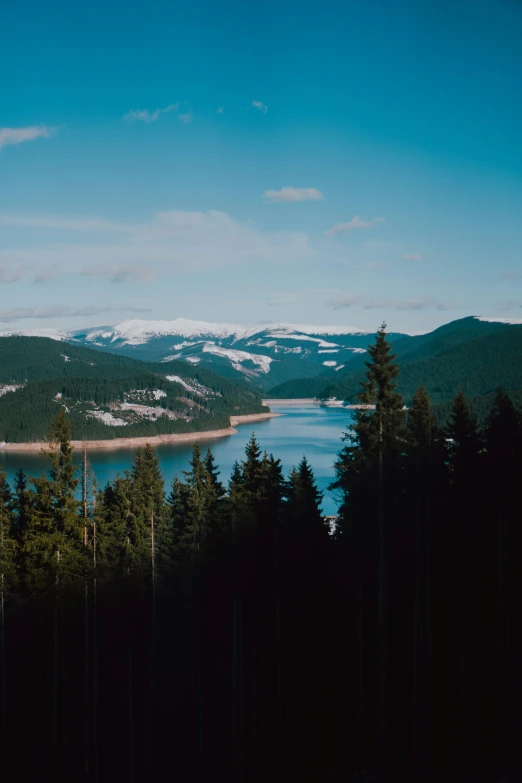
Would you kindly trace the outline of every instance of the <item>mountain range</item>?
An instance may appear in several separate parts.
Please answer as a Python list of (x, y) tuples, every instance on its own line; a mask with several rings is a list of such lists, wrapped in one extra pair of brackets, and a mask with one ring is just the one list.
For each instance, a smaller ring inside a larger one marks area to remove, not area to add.
[[(393, 341), (393, 348), (399, 367), (398, 389), (409, 403), (420, 383), (426, 387), (434, 404), (451, 400), (460, 386), (470, 399), (493, 393), (501, 385), (507, 392), (520, 392), (522, 388), (522, 323), (478, 317), (467, 317), (447, 324), (427, 334), (401, 337)], [(355, 401), (365, 374), (365, 356), (357, 356), (332, 380), (324, 376), (313, 378), (302, 378), (280, 384), (271, 390), (270, 396), (277, 398), (293, 398), (313, 396), (323, 398), (335, 398), (349, 402)]]
[[(116, 325), (66, 332), (40, 330), (23, 333), (32, 336), (46, 336), (56, 341), (90, 349), (90, 353), (100, 352), (152, 364), (166, 374), (175, 366), (209, 371), (234, 382), (236, 387), (274, 398), (335, 397), (340, 400), (354, 401), (364, 374), (368, 347), (374, 343), (376, 333), (350, 326), (324, 326), (284, 323), (247, 326), (178, 319), (168, 321), (128, 320)], [(470, 397), (491, 394), (499, 384), (511, 391), (522, 390), (522, 320), (470, 316), (448, 323), (426, 334), (387, 333), (400, 367), (399, 389), (409, 401), (419, 383), (425, 384), (435, 403), (450, 400), (460, 385)]]
[[(293, 324), (264, 324), (253, 326), (211, 323), (178, 318), (171, 321), (129, 320), (116, 325), (69, 332), (38, 330), (4, 333), (47, 337), (142, 360), (164, 363), (181, 360), (238, 381), (246, 381), (264, 392), (281, 383), (298, 378), (323, 376), (332, 379), (356, 358), (365, 353), (376, 334), (352, 327)], [(406, 335), (391, 333), (388, 338), (395, 340)]]

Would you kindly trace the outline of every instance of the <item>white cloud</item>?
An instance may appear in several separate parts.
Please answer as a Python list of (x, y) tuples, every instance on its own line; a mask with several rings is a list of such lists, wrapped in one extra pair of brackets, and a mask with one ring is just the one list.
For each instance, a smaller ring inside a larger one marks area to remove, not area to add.
[(328, 304), (335, 309), (341, 309), (348, 308), (358, 303), (360, 297), (356, 294), (347, 294), (335, 297), (330, 300)]
[(511, 300), (504, 300), (498, 303), (496, 310), (500, 312), (504, 312), (509, 311), (515, 308), (520, 306), (517, 301)]
[(0, 321), (6, 322), (30, 318), (42, 319), (60, 317), (69, 312), (69, 308), (59, 305), (56, 306), (51, 306), (46, 308), (24, 307), (5, 309), (0, 309)]
[(423, 260), (423, 256), (419, 253), (414, 253), (412, 254), (405, 254), (403, 255), (403, 259), (407, 261), (418, 261)]
[[(119, 281), (139, 279), (141, 274), (166, 276), (179, 275), (189, 269), (224, 269), (238, 267), (301, 263), (313, 256), (305, 233), (275, 232), (262, 231), (250, 221), (238, 221), (226, 213), (214, 210), (204, 212), (176, 210), (160, 213), (148, 221), (122, 224), (100, 218), (31, 216), (9, 216), (10, 224), (23, 241), (29, 224), (49, 229), (49, 236), (39, 236), (37, 243), (17, 244), (15, 256), (10, 248), (0, 248), (0, 264), (12, 265), (14, 261), (29, 268), (32, 276), (41, 275), (40, 283), (47, 275), (46, 270), (58, 267), (73, 275), (86, 270), (89, 274)], [(101, 235), (103, 228), (110, 232), (106, 238)]]
[(365, 302), (364, 309), (389, 309), (401, 311), (416, 311), (433, 308), (443, 311), (455, 309), (454, 302), (440, 301), (430, 296), (425, 296), (401, 300), (388, 299), (378, 300), (372, 300)]
[(300, 202), (312, 200), (323, 200), (324, 198), (323, 194), (315, 188), (303, 188), (283, 187), (279, 190), (267, 190), (263, 195), (268, 201), (277, 202)]
[(5, 146), (18, 144), (27, 141), (34, 140), (40, 138), (48, 138), (54, 133), (56, 129), (50, 126), (30, 126), (22, 128), (12, 128), (0, 127), (0, 149)]
[(254, 100), (253, 100), (251, 104), (254, 107), (258, 109), (261, 113), (266, 114), (268, 110), (268, 106), (267, 106), (260, 101)]
[(333, 236), (339, 233), (346, 233), (353, 230), (364, 229), (368, 229), (385, 222), (385, 218), (380, 217), (376, 217), (369, 220), (362, 220), (359, 216), (355, 216), (350, 221), (336, 224), (326, 231), (324, 233), (325, 236)]
[(19, 267), (13, 268), (7, 265), (0, 264), (0, 284), (8, 284), (13, 283), (19, 281), (23, 277), (24, 273), (23, 268)]
[(116, 222), (94, 217), (64, 218), (63, 217), (46, 215), (18, 215), (11, 213), (0, 213), (0, 225), (11, 227), (20, 227), (50, 229), (62, 230), (78, 232), (127, 232), (135, 230), (135, 226)]
[(143, 110), (130, 110), (123, 118), (124, 120), (129, 122), (142, 121), (148, 124), (152, 123), (158, 120), (161, 114), (169, 113), (169, 112), (177, 110), (179, 107), (179, 103), (174, 103), (162, 108), (157, 108), (155, 111), (151, 112), (147, 109)]
[(108, 278), (114, 283), (123, 283), (132, 280), (140, 282), (152, 282), (155, 278), (155, 272), (149, 268), (132, 265), (122, 265), (118, 266), (108, 266), (104, 267), (86, 266), (81, 270), (81, 274), (87, 276), (98, 276)]
[(193, 119), (193, 113), (191, 112), (190, 112), (178, 115), (178, 118), (182, 123), (187, 124), (191, 123)]
[(36, 319), (40, 320), (64, 317), (84, 317), (98, 315), (103, 313), (114, 312), (145, 313), (151, 312), (151, 308), (143, 308), (120, 306), (122, 307), (104, 306), (86, 306), (75, 309), (62, 305), (55, 305), (44, 308), (32, 307), (4, 309), (0, 309), (0, 322), (11, 322), (19, 320), (32, 319)]
[(356, 294), (349, 293), (347, 294), (340, 294), (329, 298), (325, 303), (334, 309), (341, 309), (351, 307), (355, 305), (368, 310), (374, 310), (418, 311), (433, 308), (442, 311), (456, 309), (455, 303), (448, 301), (441, 301), (431, 296), (415, 297), (408, 299), (393, 299), (391, 298), (367, 299)]
[(277, 292), (271, 293), (272, 299), (265, 303), (270, 306), (275, 306), (292, 303), (298, 301), (299, 297), (296, 293)]
[(46, 285), (58, 275), (58, 269), (55, 265), (54, 267), (44, 268), (36, 271), (34, 275), (34, 282), (41, 285)]

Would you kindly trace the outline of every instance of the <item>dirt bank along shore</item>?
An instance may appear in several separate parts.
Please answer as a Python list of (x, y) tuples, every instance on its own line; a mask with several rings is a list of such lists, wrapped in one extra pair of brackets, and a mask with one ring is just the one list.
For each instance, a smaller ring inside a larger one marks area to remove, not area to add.
[[(135, 448), (149, 444), (153, 446), (162, 444), (192, 442), (229, 436), (237, 433), (235, 426), (261, 421), (280, 415), (272, 413), (261, 413), (230, 417), (231, 427), (218, 430), (175, 434), (168, 434), (145, 437), (117, 438), (108, 440), (71, 441), (73, 448), (82, 451), (84, 447), (89, 450), (109, 450), (121, 448)], [(48, 443), (40, 441), (28, 443), (8, 443), (0, 444), (0, 450), (6, 451), (29, 452), (38, 452), (49, 447)]]

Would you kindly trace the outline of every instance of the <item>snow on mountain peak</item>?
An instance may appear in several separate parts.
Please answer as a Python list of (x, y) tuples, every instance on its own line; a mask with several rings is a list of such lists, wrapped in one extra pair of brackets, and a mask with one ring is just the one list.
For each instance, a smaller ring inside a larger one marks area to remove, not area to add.
[(97, 339), (104, 339), (113, 342), (120, 340), (129, 345), (138, 345), (147, 343), (151, 339), (157, 337), (179, 336), (185, 338), (191, 338), (203, 336), (224, 339), (242, 340), (259, 333), (266, 333), (276, 335), (281, 338), (293, 336), (297, 333), (309, 335), (363, 335), (368, 333), (355, 327), (333, 326), (319, 326), (296, 324), (260, 324), (253, 326), (249, 326), (234, 324), (209, 322), (178, 318), (171, 320), (151, 320), (133, 319), (124, 321), (111, 327), (96, 328), (88, 331), (85, 338), (89, 341), (95, 343)]
[(496, 322), (500, 323), (516, 325), (518, 324), (522, 324), (522, 318), (506, 318), (496, 317), (478, 316), (474, 316), (475, 319), (480, 321), (487, 322)]
[(365, 330), (361, 330), (360, 328), (351, 326), (324, 326), (296, 324), (288, 324), (284, 323), (277, 325), (270, 325), (266, 327), (270, 332), (272, 329), (279, 330), (288, 329), (289, 331), (312, 335), (326, 335), (330, 336), (353, 335), (365, 335), (370, 333)]
[(87, 339), (93, 339), (97, 337), (110, 338), (111, 342), (121, 340), (130, 345), (142, 344), (155, 337), (165, 337), (173, 335), (189, 338), (202, 335), (223, 338), (233, 337), (238, 340), (262, 329), (258, 327), (247, 327), (230, 324), (220, 324), (179, 318), (172, 320), (146, 320), (136, 319), (128, 320), (116, 325), (110, 330), (102, 329), (89, 332)]
[(58, 341), (65, 341), (69, 339), (69, 334), (54, 329), (42, 328), (40, 329), (12, 330), (0, 330), (0, 337), (22, 336), (29, 337), (46, 337)]

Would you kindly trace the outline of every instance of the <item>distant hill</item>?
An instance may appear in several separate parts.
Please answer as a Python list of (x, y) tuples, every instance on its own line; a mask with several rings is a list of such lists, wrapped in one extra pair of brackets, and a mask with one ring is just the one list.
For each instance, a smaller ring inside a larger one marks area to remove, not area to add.
[[(332, 396), (350, 401), (357, 395), (365, 369), (368, 346), (375, 341), (375, 333), (348, 326), (317, 326), (302, 324), (277, 324), (246, 326), (175, 319), (171, 321), (130, 320), (117, 325), (68, 333), (47, 331), (48, 339), (40, 338), (45, 348), (36, 348), (35, 336), (16, 336), (0, 339), (0, 382), (14, 384), (54, 377), (71, 377), (81, 374), (85, 377), (122, 378), (146, 372), (192, 377), (209, 371), (209, 383), (216, 383), (215, 375), (232, 382), (233, 388), (277, 398), (326, 397)], [(419, 335), (388, 334), (401, 368), (400, 389), (409, 400), (420, 381), (427, 385), (435, 402), (450, 399), (460, 384), (471, 397), (487, 394), (499, 383), (512, 391), (522, 387), (519, 373), (521, 324), (471, 316), (447, 324), (431, 332)]]
[[(475, 317), (469, 317), (448, 324), (426, 335), (403, 337), (394, 341), (393, 348), (400, 366), (399, 389), (407, 401), (411, 400), (416, 388), (423, 382), (435, 403), (451, 399), (460, 385), (470, 398), (491, 393), (501, 384), (505, 389), (514, 391), (522, 389), (522, 324), (514, 324), (481, 320)], [(328, 378), (302, 378), (278, 385), (269, 391), (268, 396), (276, 398), (293, 398), (315, 396), (323, 398), (334, 397), (352, 402), (360, 390), (360, 383), (364, 376), (366, 358), (357, 359), (333, 381)]]
[(46, 436), (52, 419), (61, 406), (65, 408), (72, 422), (74, 439), (105, 439), (219, 429), (230, 425), (230, 416), (264, 411), (259, 395), (211, 372), (180, 361), (163, 364), (148, 363), (42, 337), (9, 336), (0, 339), (0, 441), (21, 442), (40, 440)]
[[(114, 326), (83, 330), (69, 333), (47, 331), (46, 335), (60, 342), (102, 350), (106, 352), (151, 362), (166, 364), (179, 360), (264, 391), (279, 383), (299, 377), (314, 377), (322, 375), (332, 378), (365, 352), (374, 339), (376, 334), (348, 326), (324, 326), (281, 324), (246, 326), (175, 319), (171, 321), (130, 320)], [(390, 335), (390, 339), (399, 339), (403, 334)]]
[(365, 352), (375, 335), (353, 327), (280, 324), (246, 326), (175, 319), (161, 322), (133, 320), (115, 326), (70, 333), (69, 339), (124, 355), (165, 363), (179, 359), (210, 369), (226, 377), (245, 380), (264, 391), (276, 384), (301, 376), (314, 377), (324, 373), (333, 377), (338, 370), (346, 366), (358, 355)]

